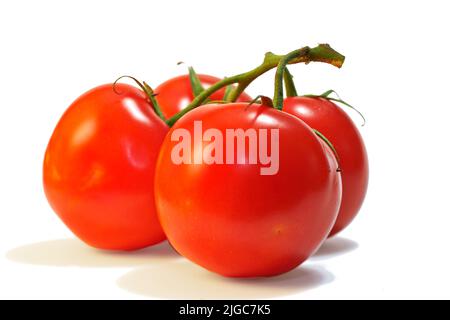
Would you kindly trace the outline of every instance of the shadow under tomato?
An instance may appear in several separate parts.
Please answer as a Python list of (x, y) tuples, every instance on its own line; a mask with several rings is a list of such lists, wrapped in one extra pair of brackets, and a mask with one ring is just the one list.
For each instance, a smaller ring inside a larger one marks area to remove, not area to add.
[(20, 263), (36, 265), (40, 265), (64, 267), (70, 266), (87, 267), (133, 267), (171, 260), (181, 258), (166, 241), (160, 244), (140, 250), (127, 252), (123, 251), (108, 251), (95, 249), (88, 246), (76, 239), (59, 239), (29, 244), (15, 248), (7, 252), (6, 256), (9, 260)]
[[(131, 252), (98, 250), (90, 247), (76, 239), (60, 239), (29, 244), (12, 249), (5, 256), (10, 260), (19, 263), (63, 267), (73, 266), (82, 267), (134, 267), (116, 282), (119, 287), (129, 292), (149, 297), (175, 299), (258, 299), (282, 297), (300, 293), (329, 283), (334, 280), (334, 275), (319, 265), (307, 263), (288, 273), (274, 277), (245, 279), (239, 278), (226, 278), (212, 273), (203, 269), (183, 258), (175, 252), (167, 241), (157, 245), (136, 251)], [(325, 259), (344, 254), (357, 248), (358, 244), (354, 241), (339, 236), (326, 241), (310, 261), (315, 261)]]
[(137, 268), (127, 273), (117, 281), (119, 287), (129, 292), (149, 297), (167, 299), (249, 299), (272, 298), (291, 295), (329, 283), (334, 280), (334, 276), (321, 266), (302, 266), (288, 273), (274, 277), (260, 278), (226, 278), (212, 273), (201, 268), (186, 260), (180, 260), (157, 266)]
[(313, 261), (322, 260), (332, 258), (341, 255), (345, 254), (358, 248), (358, 243), (350, 239), (345, 238), (341, 237), (334, 237), (325, 241), (319, 249), (310, 259)]

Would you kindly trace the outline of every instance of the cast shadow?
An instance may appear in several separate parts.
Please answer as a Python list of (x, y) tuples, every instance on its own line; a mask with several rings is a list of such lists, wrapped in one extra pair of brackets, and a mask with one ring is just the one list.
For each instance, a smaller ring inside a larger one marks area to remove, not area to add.
[(40, 265), (64, 267), (68, 266), (89, 267), (132, 267), (181, 258), (166, 241), (160, 244), (133, 252), (119, 251), (107, 251), (95, 249), (88, 246), (76, 239), (59, 239), (29, 244), (15, 248), (7, 252), (6, 256), (9, 260), (20, 263), (36, 265)]
[(328, 259), (334, 257), (345, 254), (358, 248), (358, 243), (352, 240), (346, 238), (340, 237), (334, 237), (325, 241), (315, 254), (310, 258), (313, 261)]
[(127, 273), (117, 281), (119, 287), (129, 292), (152, 298), (171, 299), (264, 299), (291, 295), (329, 283), (334, 280), (334, 276), (321, 266), (302, 266), (288, 273), (274, 277), (245, 279), (239, 278), (226, 278), (212, 273), (201, 268), (186, 260), (181, 260), (157, 266), (137, 268)]

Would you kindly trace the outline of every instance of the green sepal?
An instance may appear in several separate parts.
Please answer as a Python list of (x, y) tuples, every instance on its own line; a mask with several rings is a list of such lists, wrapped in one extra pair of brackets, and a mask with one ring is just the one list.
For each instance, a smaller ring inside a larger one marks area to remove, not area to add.
[[(364, 126), (366, 122), (366, 120), (363, 114), (356, 108), (340, 98), (340, 97), (335, 90), (330, 89), (326, 91), (320, 95), (309, 94), (303, 95), (304, 97), (319, 98), (323, 98), (327, 100), (340, 103), (352, 109), (359, 114), (359, 116), (363, 119), (363, 123), (362, 126)], [(330, 97), (331, 94), (335, 93), (333, 94), (335, 94), (337, 98)]]

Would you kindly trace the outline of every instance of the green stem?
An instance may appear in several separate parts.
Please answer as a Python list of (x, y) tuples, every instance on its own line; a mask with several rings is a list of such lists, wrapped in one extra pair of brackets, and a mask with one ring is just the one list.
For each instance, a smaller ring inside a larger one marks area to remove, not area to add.
[[(329, 45), (321, 44), (313, 48), (306, 47), (296, 50), (286, 55), (276, 55), (270, 52), (266, 54), (263, 63), (254, 69), (247, 72), (230, 77), (225, 78), (206, 89), (197, 96), (194, 99), (188, 106), (165, 122), (171, 127), (180, 117), (202, 104), (210, 95), (226, 86), (233, 84), (237, 84), (237, 87), (233, 89), (228, 98), (229, 101), (235, 101), (251, 82), (266, 72), (278, 66), (280, 62), (284, 59), (286, 64), (317, 62), (321, 62), (328, 63), (337, 67), (341, 67), (344, 61), (344, 56), (334, 50)], [(289, 55), (289, 59), (285, 58)]]
[(158, 116), (165, 122), (167, 122), (163, 113), (156, 99), (155, 100), (155, 95), (153, 90), (145, 81), (141, 83), (141, 82), (134, 77), (132, 76), (127, 75), (123, 75), (116, 79), (113, 84), (113, 88), (114, 92), (118, 93), (115, 88), (118, 81), (124, 78), (128, 78), (134, 81), (142, 90), (144, 92), (151, 103), (153, 109)]
[[(283, 75), (287, 65), (289, 64), (296, 63), (300, 59), (302, 59), (305, 55), (305, 48), (295, 50), (282, 57), (277, 65), (277, 69), (275, 77), (275, 86), (273, 103), (275, 109), (281, 110), (283, 105)], [(303, 62), (308, 63), (311, 61), (315, 61), (328, 63), (339, 68), (341, 67), (345, 59), (345, 57), (333, 49), (327, 44), (322, 44), (310, 50), (306, 53), (310, 60)]]
[(148, 97), (151, 102), (155, 112), (165, 123), (166, 119), (160, 107), (158, 102), (155, 98), (155, 95), (153, 90), (144, 80), (143, 85), (145, 89), (144, 91)]
[(287, 65), (290, 61), (299, 56), (304, 55), (304, 49), (298, 49), (300, 50), (295, 50), (284, 56), (280, 61), (277, 67), (275, 78), (275, 91), (273, 101), (274, 107), (279, 110), (283, 109), (282, 108), (283, 102), (283, 75), (285, 71)]
[(293, 78), (293, 77), (286, 66), (283, 76), (284, 83), (287, 97), (297, 97), (298, 95)]

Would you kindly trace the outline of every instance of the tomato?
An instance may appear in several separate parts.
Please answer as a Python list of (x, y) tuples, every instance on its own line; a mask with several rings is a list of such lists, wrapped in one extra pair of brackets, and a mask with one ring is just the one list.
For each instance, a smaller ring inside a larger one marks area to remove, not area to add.
[(365, 197), (368, 185), (368, 159), (365, 146), (361, 135), (349, 116), (338, 106), (332, 102), (323, 98), (301, 97), (292, 97), (284, 99), (283, 111), (298, 117), (311, 127), (319, 131), (328, 138), (335, 148), (339, 157), (340, 167), (342, 171), (342, 201), (337, 220), (329, 236), (331, 236), (337, 233), (349, 225), (356, 215), (361, 207)]
[(111, 84), (94, 88), (81, 96), (70, 106), (59, 121), (48, 144), (43, 165), (43, 180), (45, 192), (50, 205), (72, 232), (82, 240), (93, 247), (105, 249), (130, 250), (140, 248), (157, 243), (165, 239), (155, 211), (153, 183), (156, 161), (160, 146), (169, 128), (153, 111), (144, 93), (133, 86), (122, 84), (117, 84), (115, 93)]
[[(190, 82), (189, 75), (183, 75), (168, 80), (157, 87), (154, 91), (157, 95), (156, 98), (164, 115), (168, 118), (173, 116), (187, 106), (194, 98), (193, 90)], [(198, 74), (198, 77), (204, 88), (206, 88), (221, 80), (221, 79), (208, 75)], [(217, 91), (208, 98), (212, 101), (218, 101), (224, 99), (225, 88)], [(244, 92), (239, 96), (237, 101), (244, 102), (252, 101), (253, 99)]]
[[(245, 102), (221, 105), (205, 105), (191, 111), (184, 116), (171, 128), (162, 145), (158, 160), (155, 181), (155, 195), (158, 214), (163, 228), (170, 242), (179, 253), (207, 269), (225, 276), (240, 277), (271, 276), (293, 269), (314, 253), (330, 232), (338, 212), (341, 195), (341, 183), (336, 160), (330, 150), (314, 133), (308, 126), (296, 118), (273, 108), (254, 104), (250, 106)], [(227, 137), (227, 130), (241, 129), (245, 132), (253, 130), (261, 143), (265, 131), (272, 159), (270, 165), (264, 165), (261, 157), (262, 147), (258, 145), (260, 162), (252, 163), (250, 153), (250, 137), (246, 141), (245, 153), (238, 153), (238, 139), (225, 139), (221, 148), (219, 137), (206, 136), (209, 129), (216, 129), (215, 133)], [(262, 168), (271, 166), (278, 157), (278, 170), (273, 170), (268, 174), (262, 175)], [(199, 162), (202, 156), (208, 155), (209, 149), (216, 162)], [(178, 147), (183, 141), (193, 149), (188, 153)], [(198, 139), (200, 123), (203, 133), (203, 139)], [(212, 141), (219, 141), (214, 150), (210, 149)], [(178, 159), (177, 154), (185, 160), (181, 164)], [(272, 140), (278, 130), (278, 140)], [(234, 156), (228, 158), (228, 152), (234, 152)]]

